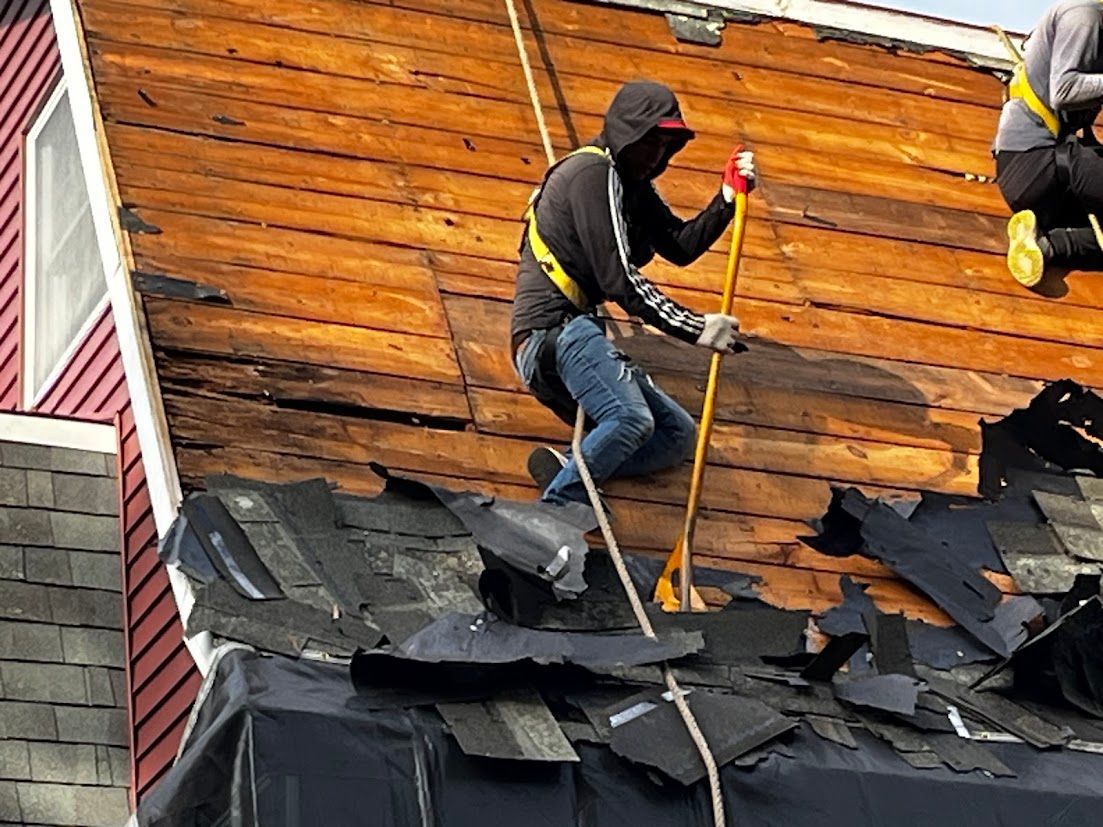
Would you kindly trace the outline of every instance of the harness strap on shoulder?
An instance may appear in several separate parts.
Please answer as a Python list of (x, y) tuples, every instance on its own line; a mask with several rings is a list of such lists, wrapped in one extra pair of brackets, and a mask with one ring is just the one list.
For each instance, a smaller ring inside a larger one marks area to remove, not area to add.
[(544, 177), (544, 183), (534, 192), (524, 216), (524, 220), (527, 226), (526, 233), (531, 250), (541, 268), (552, 282), (574, 306), (585, 313), (592, 309), (592, 304), (579, 284), (565, 270), (539, 233), (536, 218), (536, 207), (544, 185), (553, 170), (569, 158), (583, 154), (593, 154), (606, 157), (606, 151), (597, 146), (585, 146), (575, 150), (551, 166)]
[(1024, 63), (1019, 63), (1015, 68), (1009, 88), (1009, 94), (1012, 99), (1018, 99), (1023, 101), (1031, 112), (1041, 119), (1047, 128), (1055, 137), (1059, 137), (1061, 130), (1060, 120), (1054, 111), (1049, 108), (1029, 84)]
[(1061, 131), (1060, 119), (1054, 111), (1047, 106), (1029, 83), (1023, 54), (1000, 26), (992, 26), (994, 30), (1007, 50), (1015, 67), (1008, 88), (1008, 98), (1022, 100), (1031, 112), (1037, 116), (1054, 136), (1059, 138)]

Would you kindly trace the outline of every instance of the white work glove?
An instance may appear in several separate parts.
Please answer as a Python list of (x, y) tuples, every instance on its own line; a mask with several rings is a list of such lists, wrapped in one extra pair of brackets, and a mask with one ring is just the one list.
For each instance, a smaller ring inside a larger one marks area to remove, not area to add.
[(734, 316), (716, 313), (704, 315), (705, 327), (695, 343), (699, 346), (721, 353), (730, 352), (737, 339), (739, 328), (739, 320)]
[(740, 145), (733, 150), (724, 171), (722, 189), (723, 196), (726, 202), (731, 203), (734, 199), (735, 193), (739, 191), (752, 192), (755, 186), (757, 171), (753, 151), (746, 150)]

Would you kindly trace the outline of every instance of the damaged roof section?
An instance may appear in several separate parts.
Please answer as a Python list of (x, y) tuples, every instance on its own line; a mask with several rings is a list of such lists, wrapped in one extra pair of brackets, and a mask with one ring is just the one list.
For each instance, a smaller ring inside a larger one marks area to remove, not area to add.
[[(1026, 750), (1103, 751), (1100, 731), (1089, 720), (1103, 710), (1096, 697), (1097, 612), (1075, 598), (1019, 595), (1006, 598), (982, 575), (980, 559), (998, 565), (1004, 541), (993, 532), (988, 548), (965, 554), (952, 541), (958, 526), (969, 543), (992, 522), (1029, 524), (1052, 545), (1047, 554), (1065, 554), (1038, 501), (1049, 504), (1051, 517), (1083, 528), (1098, 489), (1090, 482), (1050, 466), (1042, 475), (1006, 464), (1008, 501), (924, 499), (913, 508), (890, 507), (855, 490), (838, 492), (812, 543), (832, 554), (864, 554), (883, 561), (949, 613), (959, 625), (947, 628), (880, 612), (861, 585), (842, 577), (843, 603), (817, 618), (760, 603), (751, 576), (705, 569), (698, 581), (720, 585), (733, 598), (723, 610), (706, 614), (654, 615), (657, 641), (638, 633), (605, 553), (586, 544), (593, 514), (458, 492), (378, 472), (385, 480), (384, 492), (373, 499), (336, 493), (322, 480), (277, 486), (224, 476), (208, 480), (208, 493), (192, 496), (162, 552), (192, 577), (198, 597), (189, 627), (276, 654), (346, 663), (362, 714), (411, 716), (403, 726), (437, 731), (468, 760), (498, 759), (513, 763), (584, 766), (595, 749), (623, 780), (693, 790), (706, 772), (663, 683), (661, 665), (671, 667), (721, 764), (744, 773), (765, 762), (773, 767), (822, 766), (838, 754), (859, 753), (866, 771), (877, 773), (982, 773), (985, 785), (1020, 774)], [(629, 566), (642, 593), (653, 587), (659, 561), (630, 555)], [(1026, 641), (1049, 619), (1056, 630)], [(1038, 492), (1073, 500), (1058, 505)]]

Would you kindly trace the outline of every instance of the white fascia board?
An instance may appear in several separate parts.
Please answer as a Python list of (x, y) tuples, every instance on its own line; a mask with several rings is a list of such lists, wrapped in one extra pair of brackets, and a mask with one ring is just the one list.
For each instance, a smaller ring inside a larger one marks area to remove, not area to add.
[(113, 455), (117, 453), (117, 438), (115, 426), (106, 424), (80, 421), (35, 414), (22, 414), (0, 413), (0, 441), (94, 452)]
[(707, 0), (709, 6), (790, 20), (806, 24), (907, 42), (970, 56), (994, 68), (1009, 68), (1011, 64), (1007, 50), (993, 30), (982, 27), (867, 5), (827, 0)]
[[(597, 0), (604, 4), (637, 7), (692, 16), (705, 16), (709, 8), (730, 12), (776, 19), (916, 45), (966, 56), (976, 64), (988, 68), (1008, 71), (1013, 67), (1007, 50), (994, 31), (986, 27), (936, 18), (907, 12), (839, 0), (687, 0)], [(1012, 33), (1011, 37), (1021, 49), (1023, 37)]]
[[(164, 537), (178, 513), (182, 495), (151, 349), (145, 334), (142, 314), (131, 283), (132, 257), (127, 239), (118, 223), (113, 170), (102, 135), (102, 125), (76, 5), (72, 0), (49, 0), (86, 183), (133, 412), (158, 536)], [(189, 580), (177, 567), (168, 566), (168, 573), (177, 607), (185, 626), (195, 599)], [(188, 648), (203, 675), (209, 670), (211, 651), (210, 635), (199, 635), (187, 641)]]

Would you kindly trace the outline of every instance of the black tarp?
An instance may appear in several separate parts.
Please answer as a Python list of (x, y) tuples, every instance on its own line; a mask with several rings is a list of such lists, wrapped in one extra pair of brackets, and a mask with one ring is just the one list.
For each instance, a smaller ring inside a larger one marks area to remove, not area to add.
[[(579, 763), (530, 763), (469, 757), (454, 743), (437, 713), (430, 709), (372, 709), (352, 690), (345, 667), (237, 651), (222, 658), (177, 765), (140, 804), (137, 822), (143, 827), (155, 825), (312, 825), (374, 827), (486, 827), (490, 825), (557, 825), (583, 827), (704, 827), (712, 823), (706, 785), (658, 784), (651, 773), (613, 754), (606, 746), (579, 743)], [(1077, 827), (1097, 823), (1103, 800), (1103, 757), (1069, 751), (1039, 752), (1024, 744), (986, 745), (1018, 777), (993, 779), (980, 772), (956, 773), (946, 768), (912, 769), (886, 743), (856, 731), (860, 749), (852, 749), (818, 738), (803, 724), (785, 743), (786, 756), (773, 752), (752, 768), (724, 767), (722, 774), (730, 823), (742, 827), (820, 827), (824, 824), (999, 827)]]

